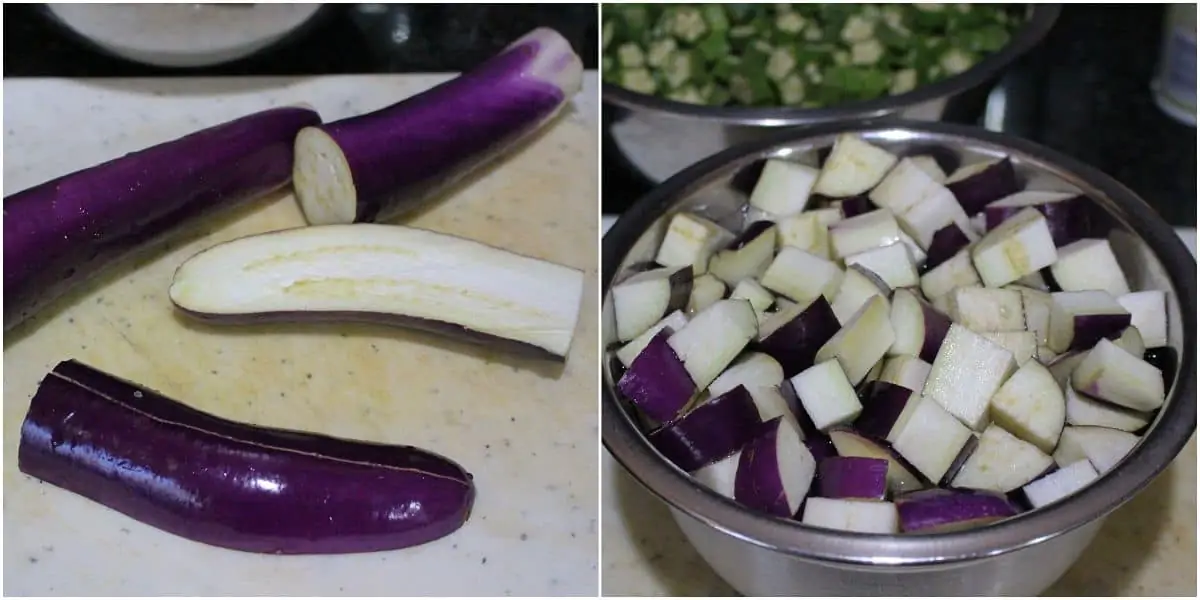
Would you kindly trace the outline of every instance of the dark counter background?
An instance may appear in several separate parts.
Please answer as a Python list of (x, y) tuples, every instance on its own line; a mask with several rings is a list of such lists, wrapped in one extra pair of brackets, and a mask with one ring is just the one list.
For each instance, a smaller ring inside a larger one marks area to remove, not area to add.
[[(1196, 226), (1196, 129), (1170, 119), (1155, 106), (1149, 86), (1158, 57), (1164, 10), (1163, 5), (1067, 5), (1055, 28), (1041, 46), (1018, 62), (1000, 84), (1006, 87), (1009, 109), (1004, 129), (1068, 154), (1107, 172), (1143, 197), (1174, 226)], [(118, 77), (173, 76), (300, 75), (463, 71), (539, 24), (556, 28), (572, 41), (588, 69), (597, 68), (597, 6), (593, 5), (327, 5), (327, 14), (304, 32), (255, 56), (226, 65), (190, 70), (151, 68), (100, 54), (40, 17), (38, 5), (4, 5), (4, 76)], [(649, 189), (640, 176), (609, 161), (602, 174), (605, 212), (618, 213)], [(412, 34), (400, 44), (390, 34), (399, 21), (407, 22)]]
[[(1136, 192), (1174, 226), (1196, 227), (1197, 149), (1196, 129), (1167, 117), (1155, 104), (1150, 86), (1159, 55), (1165, 9), (1164, 5), (1139, 5), (1065, 5), (1057, 25), (1039, 47), (1018, 61), (998, 85), (1005, 87), (1007, 105), (1003, 130), (1053, 148), (1097, 167)], [(607, 160), (602, 176), (605, 213), (618, 213), (650, 188), (647, 182), (628, 168), (613, 168)], [(610, 137), (604, 140), (603, 156), (618, 152)]]

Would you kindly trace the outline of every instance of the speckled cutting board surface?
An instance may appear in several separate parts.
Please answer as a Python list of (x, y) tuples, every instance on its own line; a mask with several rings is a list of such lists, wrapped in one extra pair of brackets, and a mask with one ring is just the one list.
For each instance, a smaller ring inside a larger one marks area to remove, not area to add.
[[(584, 270), (588, 283), (576, 336), (564, 367), (522, 359), (420, 333), (362, 325), (207, 327), (180, 320), (165, 295), (174, 270), (185, 258), (210, 245), (245, 235), (304, 224), (290, 189), (233, 215), (204, 220), (178, 240), (58, 303), (34, 324), (6, 336), (4, 354), (4, 595), (489, 595), (595, 595), (597, 591), (597, 334), (596, 330), (597, 200), (597, 94), (595, 73), (587, 73), (584, 89), (558, 122), (522, 150), (405, 224), (459, 235)], [(223, 417), (277, 427), (314, 430), (337, 436), (420, 446), (451, 457), (473, 473), (478, 493), (472, 517), (457, 533), (427, 545), (397, 551), (352, 555), (291, 557), (249, 554), (210, 547), (163, 533), (78, 496), (27, 477), (16, 469), (19, 428), (38, 382), (54, 364), (71, 357)], [(330, 120), (373, 110), (446, 80), (447, 75), (318, 77), (301, 79), (75, 80), (8, 79), (4, 83), (4, 194), (223, 121), (272, 106), (306, 102)]]

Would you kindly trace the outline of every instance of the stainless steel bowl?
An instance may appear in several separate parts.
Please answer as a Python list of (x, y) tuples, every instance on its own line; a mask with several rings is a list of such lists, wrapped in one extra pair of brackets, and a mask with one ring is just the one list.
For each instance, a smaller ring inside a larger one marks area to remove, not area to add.
[(890, 116), (919, 120), (973, 120), (982, 113), (990, 90), (1005, 69), (1040, 42), (1050, 30), (1061, 12), (1061, 5), (1040, 4), (1028, 6), (1028, 20), (1008, 45), (965, 72), (903, 94), (866, 101), (816, 109), (698, 106), (638, 93), (607, 83), (602, 86), (602, 97), (605, 104), (607, 134), (611, 135), (616, 147), (630, 164), (653, 182), (661, 182), (688, 165), (731, 146), (767, 135), (775, 128)]
[(948, 162), (1011, 155), (1021, 176), (1045, 189), (1075, 189), (1091, 197), (1115, 220), (1109, 238), (1134, 289), (1168, 290), (1169, 343), (1180, 359), (1166, 402), (1142, 442), (1120, 464), (1092, 486), (1060, 503), (993, 525), (962, 532), (931, 535), (887, 536), (846, 533), (810, 528), (795, 522), (752, 513), (701, 485), (663, 458), (646, 440), (629, 408), (614, 394), (613, 364), (603, 365), (602, 435), (605, 446), (634, 478), (667, 504), (686, 537), (719, 575), (741, 592), (753, 596), (792, 595), (1037, 595), (1061, 576), (1091, 541), (1106, 516), (1134, 496), (1170, 464), (1191, 436), (1196, 427), (1196, 346), (1195, 261), (1171, 228), (1131, 191), (1097, 170), (1029, 142), (975, 128), (941, 123), (876, 120), (854, 125), (829, 124), (777, 132), (763, 140), (727, 150), (688, 168), (640, 200), (618, 220), (603, 241), (604, 316), (602, 334), (606, 345), (615, 339), (608, 290), (615, 277), (634, 263), (652, 259), (670, 216), (682, 210), (697, 211), (734, 229), (742, 225), (747, 192), (765, 158), (786, 156), (804, 160), (831, 146), (837, 133), (852, 132), (896, 152), (931, 151)]

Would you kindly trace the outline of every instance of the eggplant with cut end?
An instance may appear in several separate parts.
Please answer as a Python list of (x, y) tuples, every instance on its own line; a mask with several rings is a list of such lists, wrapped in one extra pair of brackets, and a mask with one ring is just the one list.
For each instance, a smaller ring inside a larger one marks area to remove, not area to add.
[(1130, 292), (1129, 286), (1108, 240), (1104, 239), (1081, 239), (1059, 248), (1057, 261), (1049, 267), (1056, 283), (1062, 291), (1104, 290), (1116, 298)]
[(1007, 493), (1020, 488), (1038, 477), (1053, 465), (1053, 459), (1035, 446), (1016, 437), (996, 424), (991, 424), (983, 431), (976, 447), (953, 478), (951, 485), (956, 488), (966, 488)]
[(153, 527), (201, 543), (248, 552), (284, 554), (335, 554), (392, 550), (430, 542), (456, 531), (469, 518), (475, 494), (471, 475), (449, 459), (417, 448), (346, 440), (309, 433), (261, 427), (229, 421), (189, 407), (144, 388), (73, 361), (63, 361), (40, 384), (21, 429), (17, 466), (24, 473), (95, 501)]
[(1047, 344), (1053, 350), (1060, 353), (1075, 350), (1085, 350), (1105, 339), (1116, 339), (1131, 323), (1131, 315), (1108, 293), (1098, 290), (1070, 292), (1057, 292), (1051, 295), (1050, 325)]
[(762, 424), (756, 437), (744, 446), (740, 455), (734, 490), (734, 499), (746, 507), (781, 518), (791, 518), (797, 514), (802, 503), (808, 495), (816, 473), (817, 464), (811, 452), (802, 442), (802, 436), (792, 422), (780, 416)]
[(814, 527), (863, 533), (894, 534), (899, 532), (899, 526), (896, 506), (889, 502), (841, 498), (831, 498), (811, 497), (806, 503), (801, 522)]
[(1002, 287), (1054, 264), (1059, 257), (1044, 215), (1033, 208), (1027, 208), (1007, 220), (998, 227), (988, 232), (971, 250), (972, 261), (983, 283), (988, 287)]
[(887, 354), (891, 356), (910, 355), (931, 363), (935, 358), (952, 323), (950, 318), (920, 299), (918, 295), (908, 290), (902, 289), (896, 291), (893, 297), (889, 316), (894, 334), (894, 341)]
[[(895, 494), (922, 489), (927, 485), (915, 472), (915, 468), (909, 465), (885, 442), (870, 438), (848, 428), (837, 428), (830, 430), (828, 435), (839, 457), (860, 457), (885, 460), (888, 465), (886, 476), (888, 490)], [(820, 480), (820, 470), (818, 470), (818, 480)]]
[(728, 285), (735, 285), (742, 280), (760, 277), (773, 260), (776, 244), (777, 226), (771, 221), (757, 221), (749, 226), (723, 249), (715, 253), (709, 261), (708, 272)]
[(788, 307), (767, 317), (760, 326), (755, 348), (775, 358), (783, 368), (785, 376), (790, 378), (813, 365), (817, 353), (839, 330), (840, 324), (828, 301), (821, 295), (806, 304)]
[(583, 66), (567, 40), (551, 29), (540, 28), (530, 32), (481, 65), (445, 83), (377, 111), (300, 131), (295, 141), (294, 179), (296, 194), (308, 223), (315, 225), (382, 221), (406, 214), (469, 173), (511, 151), (521, 141), (552, 120), (581, 88)]
[(1116, 298), (1117, 302), (1131, 314), (1131, 325), (1136, 328), (1141, 335), (1146, 348), (1154, 348), (1165, 347), (1168, 342), (1168, 336), (1166, 294), (1163, 290), (1147, 290), (1124, 294)]
[(819, 496), (827, 498), (843, 498), (873, 500), (885, 500), (888, 490), (888, 474), (889, 464), (887, 460), (876, 458), (853, 456), (837, 456), (823, 459), (819, 464)]
[(168, 237), (196, 218), (250, 202), (286, 185), (291, 178), (294, 138), (302, 128), (320, 123), (320, 116), (311, 109), (295, 107), (267, 110), (221, 124), (50, 181), (4, 198), (4, 323), (5, 331), (28, 319), (56, 299), (93, 278), (105, 268), (142, 247)]
[(187, 315), (214, 323), (246, 323), (304, 321), (350, 321), (405, 326), (447, 334), (478, 343), (500, 343), (512, 350), (563, 361), (572, 343), (581, 308), (585, 276), (581, 271), (450, 235), (401, 226), (358, 224), (314, 226), (259, 234), (216, 245), (189, 258), (178, 269), (168, 292), (173, 303)]
[(818, 170), (810, 166), (790, 161), (778, 159), (768, 159), (749, 198), (748, 205), (775, 217), (784, 217), (799, 213), (807, 208), (811, 192), (819, 174)]
[(1022, 285), (1011, 285), (1007, 289), (1016, 289), (1021, 295), (1024, 318), (1024, 330), (1033, 333), (1036, 345), (1041, 346), (1048, 344), (1050, 325), (1050, 318), (1053, 301), (1052, 296), (1047, 292)]
[(1135, 410), (1149, 411), (1159, 409), (1165, 402), (1165, 388), (1163, 375), (1156, 367), (1136, 356), (1131, 355), (1105, 338), (1090, 350), (1071, 375), (1071, 384), (1074, 389), (1093, 397)]
[(973, 240), (957, 223), (951, 223), (934, 232), (926, 254), (924, 269), (929, 270), (935, 268), (951, 258), (964, 249), (968, 247)]
[(697, 389), (684, 365), (667, 341), (669, 334), (660, 331), (644, 348), (618, 382), (617, 387), (621, 393), (650, 418), (660, 422), (670, 421), (688, 404)]
[(968, 215), (972, 216), (981, 212), (990, 204), (1019, 191), (1019, 185), (1014, 167), (1009, 156), (998, 160), (963, 166), (946, 178), (945, 185), (953, 194)]
[(1029, 361), (1015, 371), (992, 397), (990, 408), (992, 418), (996, 423), (1023, 440), (1032, 444), (1044, 452), (1051, 453), (1057, 444), (1066, 419), (1066, 402), (1060, 387), (1049, 370), (1036, 361)]
[(667, 315), (685, 308), (692, 292), (693, 273), (689, 267), (665, 267), (641, 272), (632, 276), (612, 288), (611, 293), (617, 337), (622, 342), (633, 340), (652, 327)]
[(1060, 440), (1053, 454), (1054, 461), (1061, 466), (1069, 465), (1081, 459), (1088, 459), (1100, 475), (1108, 472), (1124, 459), (1140, 441), (1140, 437), (1131, 433), (1102, 427), (1086, 426), (1069, 426), (1064, 429)]
[(690, 473), (721, 460), (738, 451), (760, 431), (761, 421), (758, 410), (749, 392), (740, 386), (728, 392), (698, 405), (675, 419), (650, 432), (647, 436), (648, 441), (666, 458), (681, 469)]
[(1022, 488), (1023, 495), (1032, 508), (1040, 508), (1051, 504), (1069, 496), (1082, 489), (1099, 478), (1099, 474), (1090, 461), (1085, 458), (1069, 463)]
[(1018, 514), (1019, 510), (1002, 494), (988, 491), (931, 489), (914, 492), (898, 497), (895, 503), (899, 516), (901, 530), (906, 533), (930, 533), (959, 531), (992, 523)]

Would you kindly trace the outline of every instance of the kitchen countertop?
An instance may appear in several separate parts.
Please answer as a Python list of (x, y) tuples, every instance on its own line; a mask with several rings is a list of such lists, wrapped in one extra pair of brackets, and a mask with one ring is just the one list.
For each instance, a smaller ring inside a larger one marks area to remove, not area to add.
[[(1169, 118), (1154, 103), (1150, 86), (1159, 51), (1165, 5), (1145, 4), (1141, 5), (1065, 5), (1057, 24), (1040, 46), (1015, 63), (992, 97), (1004, 99), (995, 128), (1048, 146), (1098, 168), (1138, 193), (1173, 226), (1196, 227), (1197, 170), (1196, 129)], [(604, 213), (619, 213), (651, 189), (648, 181), (622, 162), (610, 134), (602, 137), (605, 166), (602, 176)], [(974, 123), (983, 124), (982, 114)]]
[[(4, 595), (207, 596), (454, 595), (595, 596), (598, 576), (596, 443), (597, 415), (596, 245), (579, 240), (595, 240), (597, 76), (589, 71), (584, 88), (556, 123), (515, 152), (405, 223), (462, 236), (584, 270), (586, 284), (580, 322), (566, 364), (519, 359), (488, 349), (408, 330), (344, 324), (223, 327), (197, 324), (175, 314), (165, 294), (176, 266), (194, 252), (231, 238), (304, 224), (295, 199), (287, 189), (230, 214), (205, 219), (147, 257), (121, 265), (4, 337)], [(473, 474), (478, 493), (470, 520), (455, 533), (425, 545), (397, 551), (331, 556), (278, 556), (249, 554), (211, 547), (173, 536), (17, 471), (19, 429), (38, 382), (55, 363), (71, 357), (204, 410), (233, 420), (393, 444), (413, 444), (451, 457)], [(271, 106), (307, 102), (329, 121), (376, 108), (436, 85), (451, 76), (427, 74), (288, 78), (22, 79), (4, 81), (4, 184), (6, 193), (202, 127)]]
[[(1195, 596), (1197, 590), (1196, 565), (1196, 532), (1197, 444), (1194, 435), (1174, 462), (1147, 489), (1109, 517), (1095, 539), (1074, 566), (1046, 592), (1045, 596)], [(737, 593), (714, 573), (683, 536), (663, 503), (638, 484), (606, 451), (601, 464), (602, 593), (606, 596), (731, 596)], [(1196, 229), (1178, 229), (1180, 237), (1196, 254)], [(602, 226), (606, 232), (616, 217), (606, 216)]]

